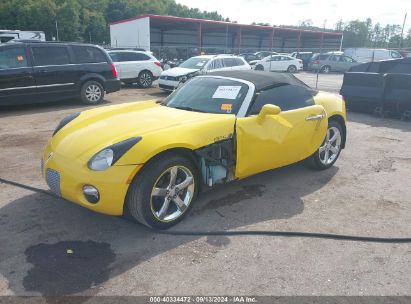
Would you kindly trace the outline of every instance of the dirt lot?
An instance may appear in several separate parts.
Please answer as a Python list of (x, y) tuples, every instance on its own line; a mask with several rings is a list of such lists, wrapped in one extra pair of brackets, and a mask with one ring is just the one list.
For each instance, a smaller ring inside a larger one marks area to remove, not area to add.
[[(72, 294), (95, 295), (355, 295), (411, 295), (411, 249), (409, 244), (382, 244), (327, 240), (256, 237), (174, 237), (154, 234), (137, 225), (121, 219), (97, 214), (67, 202), (0, 183), (0, 295), (49, 295)], [(349, 113), (348, 136), (347, 147), (334, 167), (324, 172), (310, 171), (300, 164), (265, 173), (204, 193), (189, 216), (178, 226), (178, 230), (275, 230), (308, 231), (391, 237), (410, 237), (411, 207), (411, 123), (373, 117), (365, 114)], [(0, 176), (46, 189), (40, 173), (40, 154), (56, 125), (63, 117), (87, 108), (72, 101), (59, 104), (0, 109)], [(127, 89), (107, 96), (107, 104), (164, 98), (157, 88), (147, 90)], [(332, 91), (338, 91), (342, 75), (321, 75), (323, 81), (320, 87)], [(313, 74), (302, 74), (298, 76), (313, 82)], [(74, 254), (66, 253), (69, 248)]]

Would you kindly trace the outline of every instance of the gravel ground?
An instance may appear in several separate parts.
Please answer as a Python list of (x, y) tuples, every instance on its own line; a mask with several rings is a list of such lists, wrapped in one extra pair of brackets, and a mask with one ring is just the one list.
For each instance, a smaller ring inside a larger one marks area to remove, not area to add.
[[(94, 213), (68, 202), (6, 185), (0, 183), (0, 295), (200, 295), (411, 295), (411, 249), (409, 244), (382, 244), (312, 239), (256, 237), (178, 237), (153, 234), (140, 226), (122, 219)], [(190, 215), (178, 226), (177, 230), (277, 230), (306, 231), (390, 237), (410, 237), (411, 207), (411, 123), (373, 117), (365, 114), (349, 113), (347, 146), (334, 167), (322, 172), (311, 171), (299, 164), (268, 172), (217, 188), (202, 195)], [(87, 108), (75, 102), (66, 102), (58, 104), (36, 105), (0, 109), (0, 177), (47, 189), (40, 173), (39, 162), (41, 152), (56, 125), (63, 117)], [(106, 104), (165, 98), (156, 87), (146, 90), (133, 88), (106, 96)], [(320, 88), (337, 92), (342, 79), (342, 75), (320, 75)], [(312, 86), (314, 74), (301, 73), (297, 75)]]

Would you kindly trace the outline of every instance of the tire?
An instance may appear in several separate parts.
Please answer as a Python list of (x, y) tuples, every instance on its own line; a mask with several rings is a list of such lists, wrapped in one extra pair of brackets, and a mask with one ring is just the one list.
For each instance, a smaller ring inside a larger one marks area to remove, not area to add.
[(261, 65), (257, 65), (255, 68), (255, 70), (262, 71), (264, 71), (264, 67)]
[(296, 73), (297, 71), (297, 70), (296, 66), (292, 65), (290, 65), (287, 70), (288, 73)]
[(328, 65), (326, 65), (324, 66), (320, 69), (321, 74), (322, 73), (323, 73), (327, 74), (331, 72), (331, 67)]
[[(127, 215), (142, 224), (155, 229), (167, 229), (175, 225), (179, 222), (187, 215), (193, 204), (198, 194), (199, 184), (200, 181), (198, 171), (194, 164), (188, 159), (176, 154), (166, 153), (154, 159), (145, 165), (132, 182), (128, 191), (125, 204)], [(184, 182), (188, 185), (181, 189), (176, 190), (175, 186)], [(177, 172), (174, 185), (171, 180), (172, 172)], [(156, 188), (158, 193), (154, 193)]]
[[(308, 165), (312, 168), (318, 170), (324, 170), (329, 168), (334, 165), (338, 158), (341, 152), (342, 143), (343, 139), (343, 126), (339, 123), (331, 119), (328, 124), (327, 134), (320, 148), (312, 155), (308, 159)], [(338, 136), (335, 141), (331, 142), (331, 146), (337, 149), (336, 154), (330, 147), (327, 143), (327, 139), (332, 140), (334, 135)], [(329, 155), (326, 162), (326, 156), (327, 150)]]
[(82, 103), (90, 105), (98, 104), (102, 102), (104, 98), (104, 94), (105, 92), (103, 87), (99, 82), (95, 81), (87, 81), (82, 85), (80, 94)]
[(152, 86), (153, 80), (153, 76), (151, 72), (147, 71), (141, 71), (137, 79), (137, 82), (140, 87), (144, 88), (148, 88)]

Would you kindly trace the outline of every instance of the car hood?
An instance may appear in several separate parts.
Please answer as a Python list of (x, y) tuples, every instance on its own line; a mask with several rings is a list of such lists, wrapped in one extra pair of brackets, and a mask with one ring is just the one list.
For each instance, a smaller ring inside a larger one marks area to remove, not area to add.
[(164, 71), (161, 74), (161, 76), (171, 76), (175, 77), (187, 75), (196, 72), (200, 70), (198, 69), (192, 69), (179, 67), (175, 67)]
[[(158, 142), (165, 138), (164, 142), (176, 140), (182, 134), (186, 136), (184, 140), (188, 142), (203, 138), (203, 143), (199, 146), (211, 143), (209, 138), (219, 136), (218, 132), (228, 133), (233, 131), (235, 120), (235, 115), (230, 115), (194, 112), (172, 108), (160, 105), (153, 101), (132, 103), (98, 108), (82, 112), (78, 117), (69, 123), (54, 135), (50, 141), (47, 149), (69, 158), (86, 162), (96, 153), (109, 146), (133, 137), (141, 136), (143, 143), (148, 136)], [(216, 130), (214, 135), (210, 130), (215, 125), (221, 124), (223, 121), (224, 130)], [(193, 140), (186, 137), (187, 133), (196, 138)], [(157, 139), (155, 138), (157, 134), (163, 134)]]

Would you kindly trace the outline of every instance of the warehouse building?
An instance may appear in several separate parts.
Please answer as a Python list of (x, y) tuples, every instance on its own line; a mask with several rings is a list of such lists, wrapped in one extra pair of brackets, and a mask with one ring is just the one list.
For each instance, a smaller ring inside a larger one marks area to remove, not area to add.
[(291, 28), (240, 24), (228, 22), (166, 16), (148, 14), (116, 22), (110, 24), (111, 47), (141, 48), (155, 52), (160, 49), (172, 49), (189, 50), (193, 53), (236, 53), (263, 50), (271, 50), (279, 52), (286, 52), (308, 50), (312, 51), (327, 50), (339, 50), (342, 40), (342, 33), (321, 31), (315, 31)]

